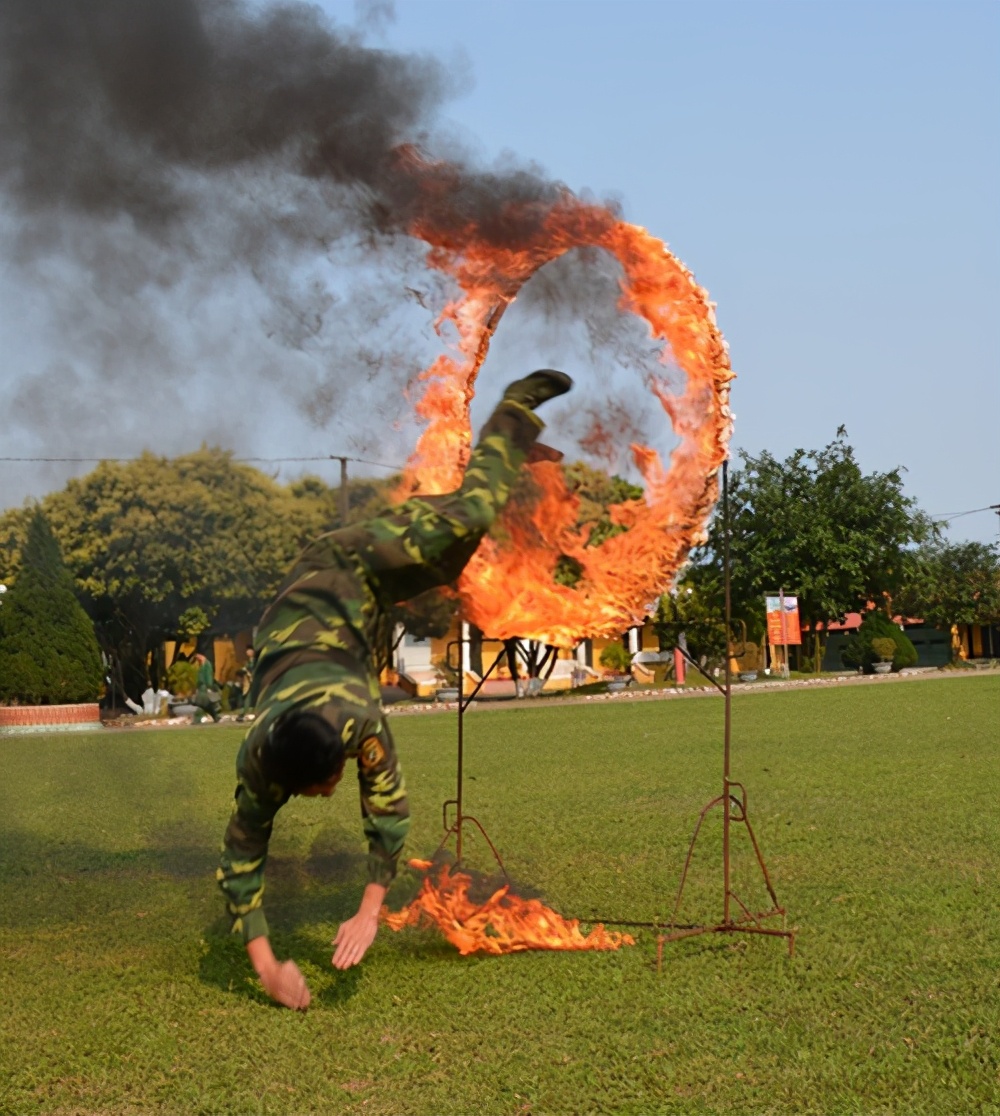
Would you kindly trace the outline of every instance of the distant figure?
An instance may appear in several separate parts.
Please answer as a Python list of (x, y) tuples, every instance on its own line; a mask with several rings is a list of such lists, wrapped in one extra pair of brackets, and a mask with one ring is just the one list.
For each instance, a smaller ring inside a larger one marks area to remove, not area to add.
[(251, 697), (251, 691), (255, 662), (255, 649), (251, 646), (246, 649), (246, 662), (238, 672), (242, 688), (242, 693), (239, 714), (236, 719), (240, 722), (245, 721), (251, 713), (253, 705)]
[(193, 703), (197, 708), (192, 717), (192, 723), (197, 724), (201, 722), (203, 712), (208, 713), (212, 718), (213, 722), (219, 722), (221, 711), (221, 692), (216, 681), (213, 663), (202, 653), (198, 652), (193, 657), (193, 661), (198, 664), (198, 670), (196, 684), (196, 691)]

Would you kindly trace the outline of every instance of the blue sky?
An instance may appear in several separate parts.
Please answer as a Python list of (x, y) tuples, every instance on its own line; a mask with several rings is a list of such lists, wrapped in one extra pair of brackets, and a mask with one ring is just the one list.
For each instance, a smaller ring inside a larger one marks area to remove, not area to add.
[[(620, 198), (627, 216), (664, 239), (712, 294), (737, 372), (735, 447), (778, 454), (825, 445), (844, 423), (865, 471), (905, 465), (907, 490), (930, 513), (958, 512), (1000, 502), (1000, 368), (995, 340), (1000, 284), (1000, 5), (993, 3), (735, 3), (421, 2), (404, 0), (378, 39), (391, 48), (457, 59), (468, 85), (443, 111), (463, 140), (488, 161), (507, 151), (537, 162), (572, 188)], [(951, 537), (996, 539), (997, 516), (987, 512), (955, 520)], [(355, 19), (354, 4), (324, 5), (343, 22)]]

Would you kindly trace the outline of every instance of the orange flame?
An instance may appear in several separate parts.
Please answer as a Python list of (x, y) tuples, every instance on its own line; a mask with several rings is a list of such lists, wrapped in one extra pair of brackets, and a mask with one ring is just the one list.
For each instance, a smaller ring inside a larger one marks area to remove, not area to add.
[[(456, 355), (441, 357), (419, 377), (426, 386), (416, 411), (427, 423), (404, 473), (403, 494), (446, 492), (457, 486), (471, 447), (469, 408), (478, 374), (503, 311), (524, 283), (543, 265), (573, 249), (593, 245), (612, 253), (622, 264), (620, 308), (643, 317), (660, 343), (662, 363), (672, 360), (686, 376), (685, 391), (673, 395), (664, 376), (648, 375), (647, 385), (680, 440), (665, 469), (658, 453), (647, 445), (631, 444), (632, 457), (644, 481), (645, 497), (611, 507), (612, 521), (629, 529), (588, 547), (589, 529), (576, 526), (576, 503), (558, 467), (546, 462), (527, 465), (539, 495), (533, 510), (507, 506), (501, 539), (486, 538), (458, 583), (465, 616), (493, 638), (531, 638), (570, 647), (584, 636), (612, 636), (641, 621), (653, 601), (668, 588), (691, 548), (704, 540), (707, 520), (717, 495), (716, 471), (726, 457), (731, 428), (729, 386), (734, 373), (707, 294), (662, 242), (643, 229), (620, 220), (608, 209), (581, 201), (567, 191), (543, 212), (511, 210), (506, 216), (518, 229), (517, 247), (499, 245), (473, 224), (462, 230), (437, 224), (430, 203), (409, 231), (431, 244), (427, 262), (456, 281), (463, 295), (444, 309), (436, 325), (440, 333), (449, 323), (458, 335)], [(413, 148), (398, 153), (429, 198), (448, 195), (448, 167), (424, 161)], [(552, 577), (562, 556), (576, 560), (582, 573), (573, 586), (557, 584)], [(594, 425), (595, 449), (607, 433)]]
[[(410, 905), (395, 913), (382, 912), (382, 919), (394, 931), (424, 923), (436, 926), (463, 956), (478, 952), (497, 955), (534, 949), (559, 950), (617, 950), (623, 945), (635, 945), (634, 939), (628, 934), (607, 931), (599, 924), (586, 935), (580, 932), (578, 920), (566, 920), (536, 899), (526, 900), (511, 894), (507, 885), (501, 887), (483, 904), (474, 903), (467, 896), (472, 877), (460, 872), (451, 873), (445, 864), (436, 882), (425, 876), (419, 895)], [(431, 865), (426, 861), (410, 861), (413, 867), (427, 868)]]

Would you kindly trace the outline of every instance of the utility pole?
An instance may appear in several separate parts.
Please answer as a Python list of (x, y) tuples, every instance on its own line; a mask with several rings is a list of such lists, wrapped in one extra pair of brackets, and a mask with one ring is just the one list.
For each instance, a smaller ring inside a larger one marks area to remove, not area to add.
[(341, 526), (346, 527), (349, 510), (348, 473), (347, 463), (349, 459), (345, 456), (331, 455), (331, 459), (339, 460), (340, 464), (340, 482), (339, 499)]
[[(998, 520), (1000, 520), (1000, 504), (990, 505), (990, 510), (994, 510), (998, 516)], [(998, 527), (998, 534), (1000, 534), (1000, 527)]]

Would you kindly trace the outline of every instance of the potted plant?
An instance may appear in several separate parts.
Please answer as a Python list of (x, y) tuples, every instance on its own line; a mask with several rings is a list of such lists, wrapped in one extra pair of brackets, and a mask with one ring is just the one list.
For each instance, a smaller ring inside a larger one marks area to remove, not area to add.
[(605, 668), (604, 674), (610, 691), (619, 691), (625, 689), (632, 679), (629, 670), (631, 663), (631, 656), (621, 643), (610, 643), (601, 652), (599, 656), (600, 665)]
[(891, 672), (896, 649), (896, 645), (893, 639), (885, 637), (878, 637), (873, 639), (871, 645), (876, 658), (872, 668), (876, 674), (887, 674)]
[(459, 689), (458, 685), (459, 677), (458, 672), (444, 659), (433, 664), (443, 682), (435, 692), (435, 700), (439, 702), (448, 702), (457, 701), (459, 696)]

